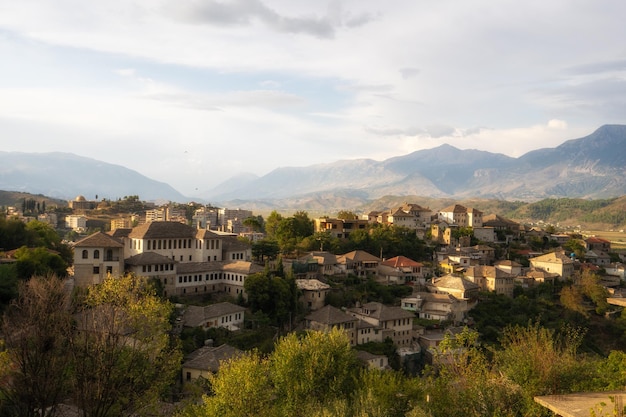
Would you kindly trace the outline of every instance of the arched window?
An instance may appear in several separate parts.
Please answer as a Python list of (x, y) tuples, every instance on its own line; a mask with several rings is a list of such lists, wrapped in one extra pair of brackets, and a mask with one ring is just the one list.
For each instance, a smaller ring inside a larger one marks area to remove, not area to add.
[(99, 250), (95, 249), (97, 250), (94, 250), (94, 259), (99, 259), (100, 255)]
[(87, 259), (88, 257), (88, 252), (87, 250), (83, 250), (82, 253), (82, 259)]

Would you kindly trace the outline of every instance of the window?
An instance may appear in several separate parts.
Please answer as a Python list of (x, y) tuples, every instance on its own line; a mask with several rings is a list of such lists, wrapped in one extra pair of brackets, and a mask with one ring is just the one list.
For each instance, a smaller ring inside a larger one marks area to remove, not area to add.
[(88, 252), (87, 250), (83, 250), (82, 253), (82, 259), (87, 259), (88, 257)]
[(94, 266), (93, 269), (93, 274), (98, 274), (100, 273), (99, 268), (99, 266)]
[(113, 271), (112, 266), (107, 266), (106, 269), (106, 273), (108, 274), (112, 274)]
[(95, 249), (97, 250), (94, 250), (94, 259), (99, 259), (100, 255), (100, 254), (99, 250)]

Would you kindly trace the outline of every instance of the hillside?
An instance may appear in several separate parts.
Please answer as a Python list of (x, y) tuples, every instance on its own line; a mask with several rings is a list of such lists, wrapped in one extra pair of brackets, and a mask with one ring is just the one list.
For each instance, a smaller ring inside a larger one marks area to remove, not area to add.
[(34, 200), (37, 202), (41, 203), (45, 202), (45, 204), (48, 208), (57, 207), (67, 207), (69, 203), (65, 200), (53, 198), (39, 194), (38, 195), (23, 192), (11, 191), (6, 191), (0, 190), (0, 207), (14, 206), (15, 207), (20, 208), (24, 199), (29, 200)]

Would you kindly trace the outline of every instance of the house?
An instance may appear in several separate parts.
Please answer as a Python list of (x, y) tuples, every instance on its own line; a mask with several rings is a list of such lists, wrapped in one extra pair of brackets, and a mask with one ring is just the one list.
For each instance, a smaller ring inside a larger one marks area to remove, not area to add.
[(356, 250), (337, 257), (337, 265), (340, 273), (353, 275), (364, 278), (370, 276), (375, 276), (377, 272), (377, 269), (381, 259), (362, 250)]
[(362, 362), (366, 366), (369, 368), (381, 370), (391, 369), (388, 361), (388, 357), (384, 355), (378, 355), (374, 354), (364, 351), (357, 350), (356, 355), (358, 360)]
[(514, 276), (522, 275), (522, 265), (514, 261), (510, 260), (501, 260), (495, 262), (494, 265), (496, 268), (504, 271)]
[(430, 283), (427, 283), (427, 288), (430, 293), (451, 294), (456, 298), (462, 300), (468, 300), (468, 302), (473, 302), (477, 300), (480, 289), (478, 285), (463, 277), (450, 274), (440, 277), (433, 278)]
[(328, 232), (331, 236), (343, 239), (349, 237), (350, 233), (356, 230), (365, 230), (369, 224), (369, 221), (364, 219), (340, 219), (323, 217), (323, 218), (314, 219), (315, 229), (316, 232)]
[(489, 215), (483, 216), (483, 227), (490, 227), (494, 229), (499, 236), (503, 236), (506, 243), (510, 242), (513, 239), (520, 236), (523, 230), (523, 226), (516, 222), (496, 214), (491, 214)]
[(585, 260), (590, 263), (600, 267), (604, 267), (608, 266), (611, 262), (611, 258), (608, 253), (598, 249), (590, 249), (585, 254)]
[(542, 283), (549, 283), (553, 284), (557, 280), (559, 279), (560, 275), (555, 272), (548, 272), (544, 270), (531, 268), (525, 274), (522, 278), (527, 278), (532, 279), (532, 283), (528, 286), (532, 287), (534, 285)]
[(482, 291), (490, 291), (512, 297), (515, 284), (515, 276), (493, 266), (488, 266), (482, 265), (469, 267), (465, 272), (465, 277), (479, 286)]
[(121, 275), (124, 271), (124, 244), (117, 239), (102, 232), (97, 232), (80, 240), (74, 244), (74, 271), (75, 285), (80, 286), (86, 286), (101, 283), (109, 274), (116, 276)]
[(600, 238), (593, 236), (591, 236), (584, 239), (585, 249), (588, 250), (599, 250), (605, 252), (611, 252), (611, 242), (608, 240)]
[(377, 281), (384, 284), (389, 285), (394, 284), (398, 285), (409, 284), (424, 284), (425, 280), (424, 265), (409, 258), (402, 256), (396, 256), (396, 257), (380, 262), (377, 272)]
[(217, 347), (209, 346), (204, 346), (187, 355), (182, 366), (183, 384), (187, 384), (200, 378), (208, 379), (208, 375), (217, 373), (222, 362), (228, 360), (235, 358), (243, 354), (241, 350), (226, 344)]
[(611, 263), (605, 267), (605, 271), (607, 275), (615, 276), (619, 277), (622, 280), (624, 280), (626, 276), (626, 267), (624, 264), (620, 263)]
[(348, 309), (348, 314), (373, 325), (382, 330), (383, 334), (383, 340), (390, 336), (394, 343), (397, 347), (410, 346), (414, 340), (413, 324), (414, 314), (399, 307), (393, 306), (387, 306), (381, 303), (375, 302), (371, 302), (359, 307)]
[(204, 330), (216, 327), (222, 327), (232, 331), (243, 329), (245, 307), (240, 306), (227, 302), (222, 302), (205, 306), (187, 306), (183, 316), (183, 325), (186, 327), (198, 327)]
[(438, 218), (440, 221), (444, 221), (450, 224), (454, 224), (460, 227), (482, 227), (483, 225), (482, 212), (473, 208), (468, 208), (458, 204), (454, 204), (438, 211)]
[(319, 279), (325, 276), (329, 276), (339, 272), (337, 266), (337, 256), (329, 252), (321, 251), (315, 251), (295, 260), (283, 259), (284, 266), (292, 271), (297, 278), (304, 279)]
[(330, 305), (327, 305), (309, 314), (305, 318), (305, 327), (310, 330), (329, 331), (335, 328), (342, 330), (348, 338), (353, 346), (357, 344), (357, 327), (359, 320), (353, 316), (337, 308)]
[[(251, 246), (238, 241), (232, 234), (216, 232), (204, 229), (195, 229), (179, 222), (157, 221), (144, 224), (132, 229), (117, 229), (106, 234), (96, 233), (76, 243), (74, 248), (75, 268), (74, 277), (76, 285), (85, 286), (100, 283), (104, 274), (109, 271), (114, 275), (120, 275), (124, 272), (132, 272), (138, 275), (159, 280), (163, 286), (165, 296), (179, 295), (184, 296), (217, 292), (224, 292), (233, 296), (246, 298), (244, 287), (246, 276), (263, 271), (263, 267), (251, 263)], [(106, 265), (93, 256), (104, 252), (107, 259)]]
[(459, 323), (463, 321), (467, 312), (469, 311), (467, 300), (460, 300), (450, 294), (442, 293), (419, 292), (413, 297), (409, 297), (401, 300), (402, 308), (414, 310), (419, 318), (430, 320), (447, 321), (451, 321), (455, 323)]
[(316, 310), (324, 307), (326, 295), (330, 292), (330, 286), (316, 279), (296, 279), (296, 286), (301, 293), (300, 300), (309, 310)]
[(534, 268), (543, 270), (547, 272), (553, 272), (558, 274), (561, 280), (566, 280), (570, 278), (574, 271), (574, 261), (563, 252), (565, 251), (557, 251), (531, 258), (530, 259), (530, 265)]

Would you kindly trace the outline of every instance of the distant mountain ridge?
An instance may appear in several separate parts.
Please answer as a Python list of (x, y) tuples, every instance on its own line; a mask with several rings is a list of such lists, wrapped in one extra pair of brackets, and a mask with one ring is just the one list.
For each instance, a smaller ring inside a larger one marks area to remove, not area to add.
[(125, 196), (138, 195), (144, 200), (166, 200), (182, 202), (189, 201), (186, 197), (167, 184), (153, 180), (125, 167), (67, 153), (56, 152), (44, 153), (0, 152), (0, 190), (25, 192), (35, 194), (40, 194), (55, 198), (72, 199), (80, 194), (89, 199), (102, 198), (116, 199)]
[[(588, 136), (567, 141), (557, 147), (534, 150), (518, 158), (477, 150), (461, 150), (449, 145), (445, 145), (379, 161), (368, 159), (346, 160), (303, 167), (280, 167), (261, 177), (243, 173), (194, 198), (198, 201), (209, 201), (216, 205), (244, 207), (266, 211), (275, 208), (297, 209), (336, 210), (363, 205), (386, 196), (420, 196), (429, 198), (467, 200), (473, 198), (531, 202), (547, 198), (574, 198), (597, 199), (626, 195), (626, 125), (604, 125)], [(128, 195), (139, 195), (141, 199), (150, 201), (159, 200), (185, 202), (193, 199), (183, 195), (167, 184), (153, 180), (125, 167), (67, 153), (34, 153), (0, 152), (0, 190), (17, 191), (68, 199), (83, 195), (89, 198), (118, 198)]]
[(388, 159), (380, 162), (368, 159), (351, 160), (294, 168), (279, 168), (260, 178), (237, 185), (231, 182), (227, 193), (222, 186), (219, 192), (208, 191), (205, 197), (214, 201), (279, 199), (312, 198), (317, 194), (341, 193), (344, 197), (354, 193), (372, 200), (387, 195), (416, 195), (441, 198), (491, 198), (509, 200), (534, 201), (546, 198), (607, 198), (626, 194), (626, 125), (604, 125), (588, 136), (567, 141), (558, 147), (535, 150), (518, 158), (477, 150), (461, 150), (449, 145), (442, 145), (438, 147)]

